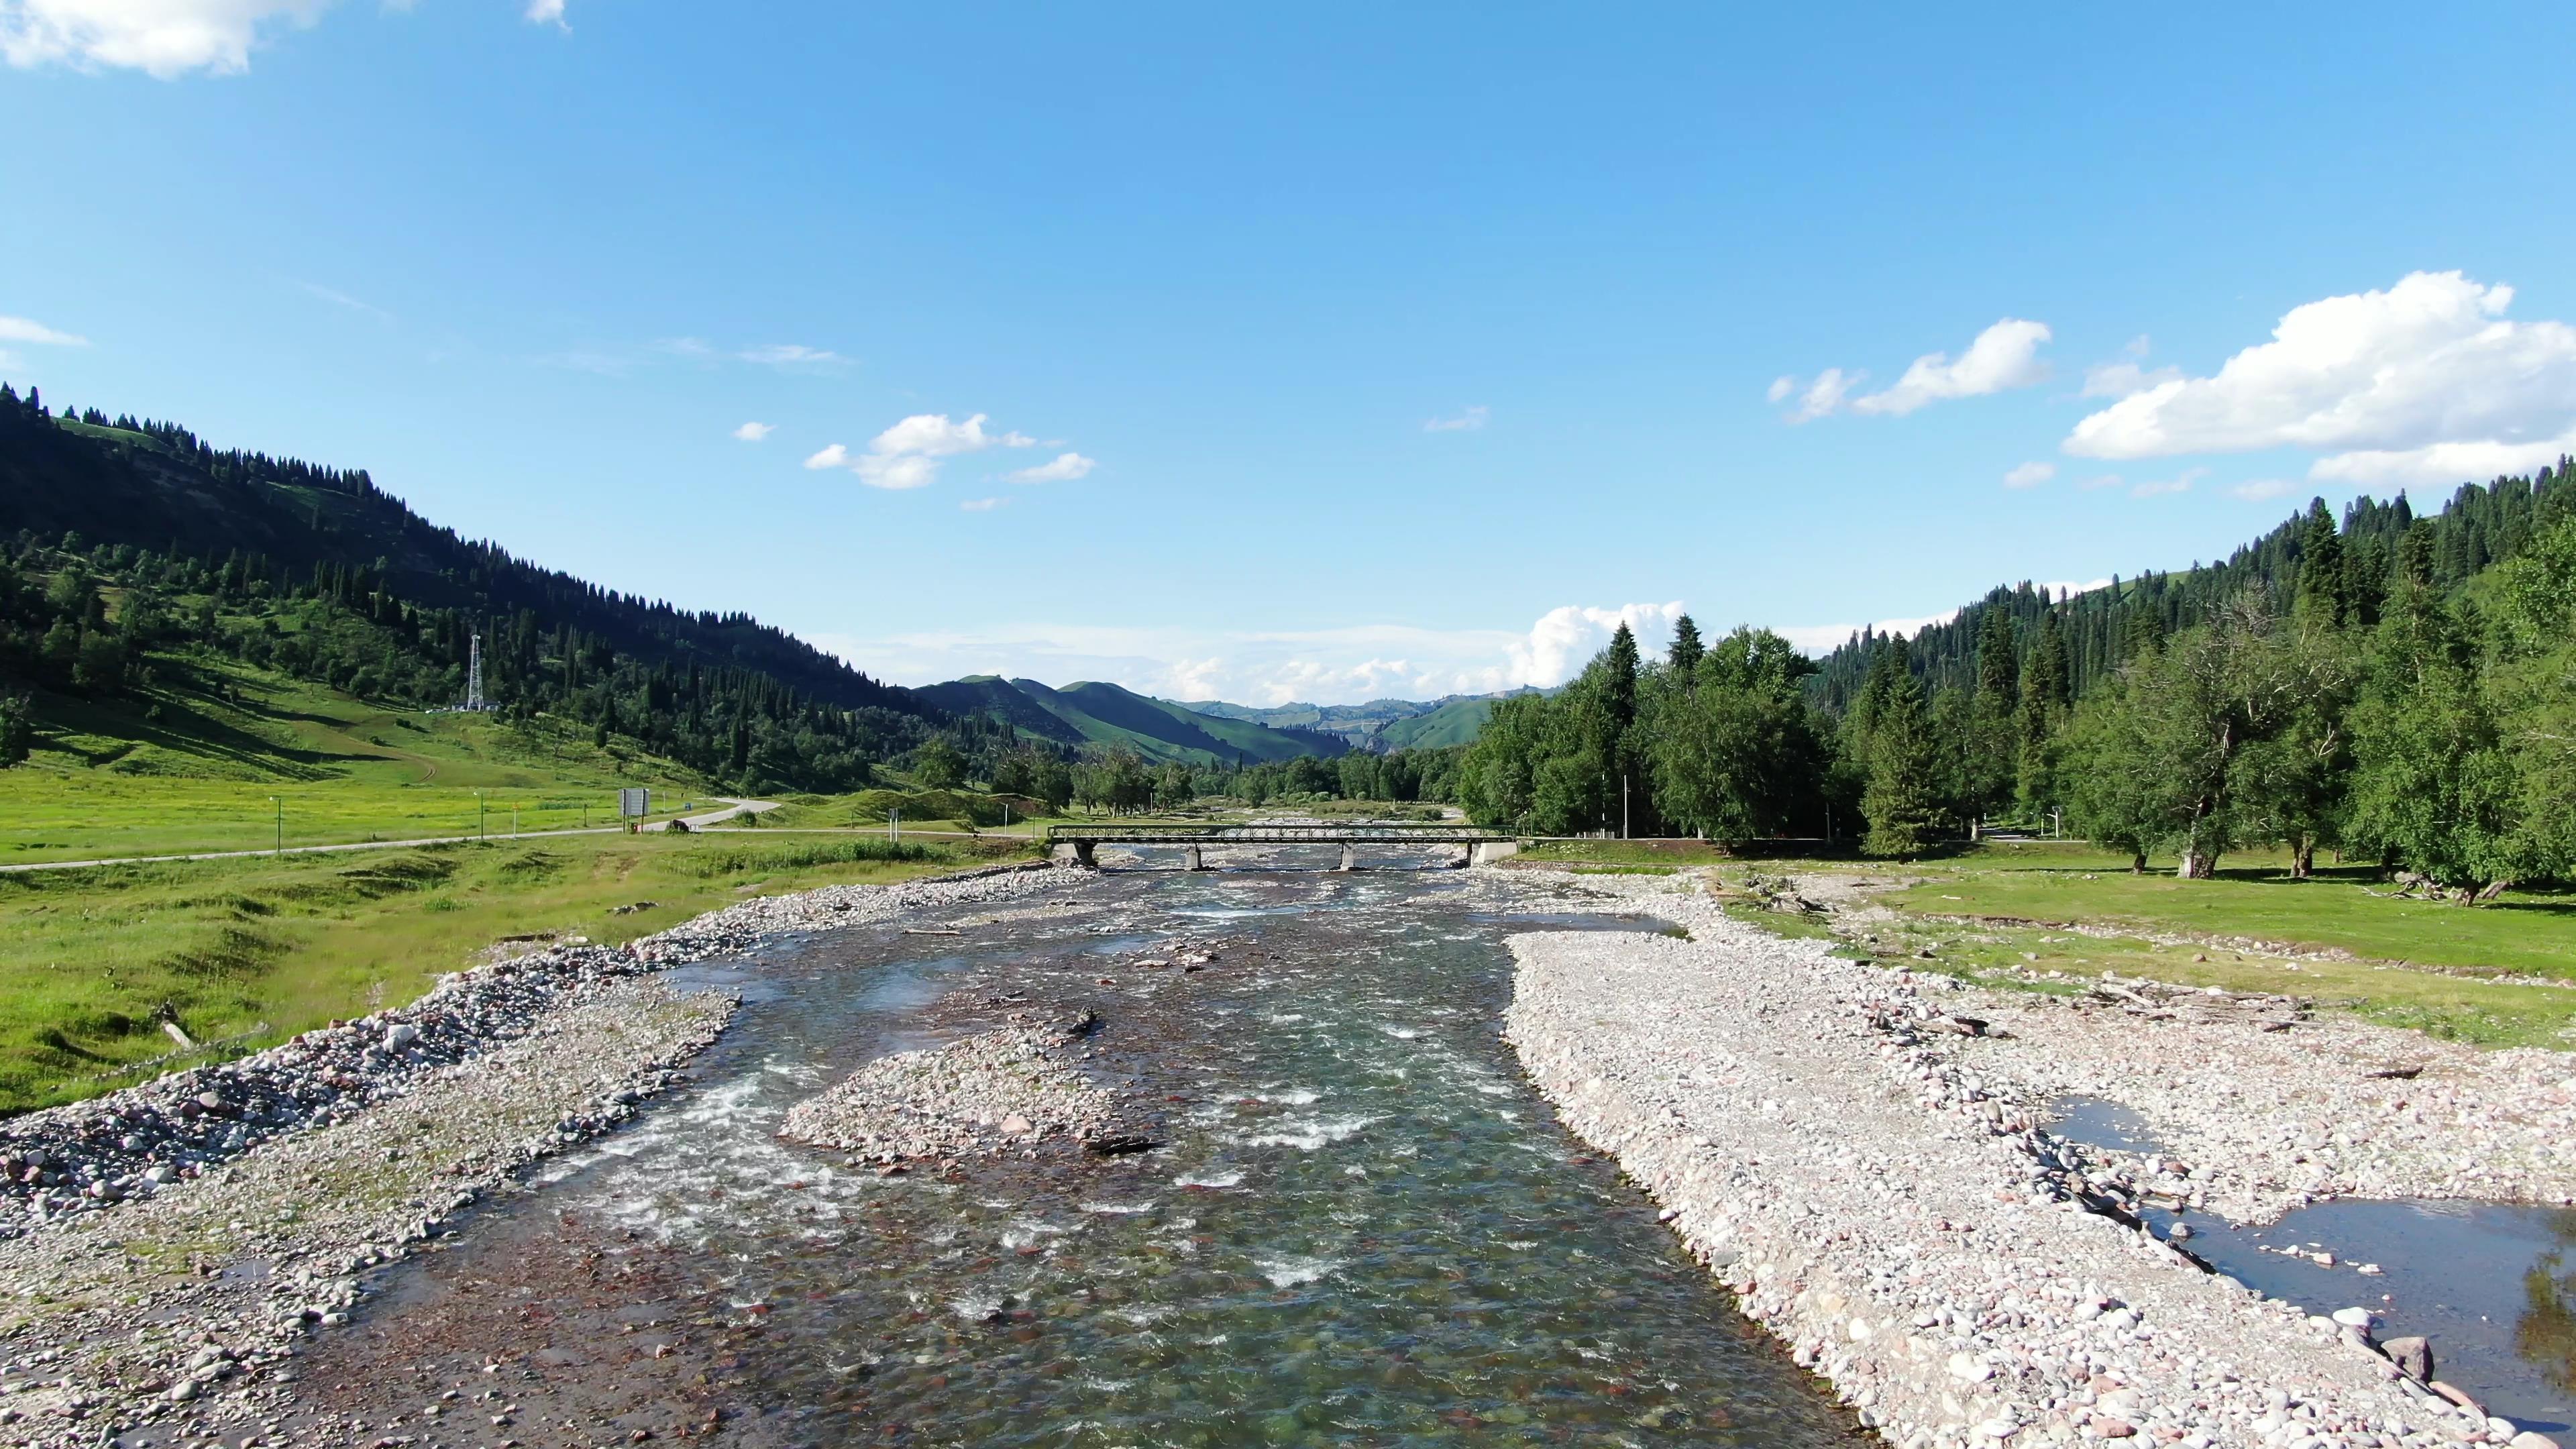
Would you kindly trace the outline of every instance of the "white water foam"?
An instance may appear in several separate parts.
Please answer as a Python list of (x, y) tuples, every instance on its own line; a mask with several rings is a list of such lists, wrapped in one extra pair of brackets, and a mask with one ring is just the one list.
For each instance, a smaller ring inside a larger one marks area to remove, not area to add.
[(1276, 1258), (1256, 1258), (1255, 1265), (1275, 1287), (1290, 1288), (1317, 1281), (1338, 1269), (1343, 1264), (1329, 1259), (1284, 1255)]
[(1249, 1137), (1243, 1140), (1249, 1146), (1285, 1146), (1311, 1151), (1351, 1138), (1382, 1118), (1375, 1116), (1352, 1116), (1332, 1119), (1306, 1118), (1291, 1118), (1282, 1122), (1279, 1130)]
[(1183, 1188), (1221, 1189), (1236, 1187), (1243, 1182), (1245, 1174), (1240, 1171), (1196, 1175), (1186, 1174), (1173, 1179), (1174, 1185)]
[(1152, 1212), (1158, 1204), (1151, 1201), (1134, 1204), (1123, 1204), (1111, 1202), (1087, 1202), (1078, 1203), (1079, 1209), (1085, 1212), (1108, 1215), (1138, 1215)]

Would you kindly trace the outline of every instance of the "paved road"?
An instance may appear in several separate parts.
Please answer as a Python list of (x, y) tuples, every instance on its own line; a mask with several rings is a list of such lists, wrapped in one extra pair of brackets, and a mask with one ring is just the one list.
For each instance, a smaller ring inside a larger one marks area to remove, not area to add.
[[(328, 853), (411, 847), (492, 839), (532, 839), (605, 833), (623, 833), (622, 825), (506, 834), (464, 835), (298, 846), (277, 850), (248, 850), (42, 862), (0, 865), (0, 874), (143, 863), (261, 857), (282, 854)], [(725, 801), (727, 808), (681, 817), (692, 830), (730, 820), (742, 814), (758, 814), (778, 808), (780, 802), (717, 797)], [(671, 821), (652, 822), (643, 827), (646, 831), (668, 831)]]

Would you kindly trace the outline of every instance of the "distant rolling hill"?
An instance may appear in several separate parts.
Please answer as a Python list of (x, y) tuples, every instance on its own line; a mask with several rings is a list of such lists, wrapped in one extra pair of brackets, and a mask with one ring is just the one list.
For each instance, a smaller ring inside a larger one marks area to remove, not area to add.
[(1473, 743), (1491, 715), (1496, 699), (1490, 696), (1448, 700), (1423, 713), (1390, 722), (1378, 735), (1385, 750), (1442, 748)]
[(1200, 713), (1180, 704), (1140, 695), (1113, 684), (1081, 681), (1058, 689), (1030, 679), (1007, 680), (988, 675), (969, 677), (913, 691), (919, 700), (950, 713), (1000, 718), (1034, 735), (1070, 746), (1128, 747), (1149, 760), (1231, 764), (1268, 762), (1308, 755), (1328, 757), (1346, 753), (1349, 747), (1340, 737), (1319, 731), (1276, 728), (1257, 722)]
[(1493, 702), (1506, 694), (1474, 696), (1454, 695), (1431, 701), (1381, 699), (1354, 705), (1319, 705), (1298, 702), (1264, 709), (1215, 701), (1188, 701), (1181, 706), (1192, 711), (1284, 729), (1314, 730), (1337, 735), (1353, 748), (1383, 753), (1412, 748), (1437, 748), (1471, 743), (1490, 716)]

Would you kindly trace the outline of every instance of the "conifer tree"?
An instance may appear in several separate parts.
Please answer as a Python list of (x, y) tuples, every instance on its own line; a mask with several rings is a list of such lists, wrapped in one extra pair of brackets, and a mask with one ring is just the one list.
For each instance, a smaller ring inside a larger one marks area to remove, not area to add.
[(2060, 803), (2057, 776), (2058, 744), (2071, 694), (2065, 637), (2054, 609), (2043, 616), (2039, 640), (2034, 647), (2029, 667), (2023, 671), (2017, 720), (2016, 805), (2032, 815), (2043, 816)]
[(1693, 619), (1686, 613), (1679, 616), (1675, 622), (1673, 639), (1668, 652), (1668, 662), (1675, 675), (1687, 686), (1705, 652), (1703, 641)]
[(1862, 807), (1869, 826), (1864, 848), (1874, 855), (1908, 858), (1919, 854), (1938, 838), (1940, 815), (1937, 748), (1921, 685), (1906, 672), (1895, 683), (1878, 711), (1870, 745), (1870, 770)]
[(2344, 548), (2333, 517), (2322, 498), (2313, 499), (2301, 539), (2297, 594), (2294, 611), (2299, 617), (2313, 619), (2330, 628), (2343, 624), (2347, 613), (2348, 583)]

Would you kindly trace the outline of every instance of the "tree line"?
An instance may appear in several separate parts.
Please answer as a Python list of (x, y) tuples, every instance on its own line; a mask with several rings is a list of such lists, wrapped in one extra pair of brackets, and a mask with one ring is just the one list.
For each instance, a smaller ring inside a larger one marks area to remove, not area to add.
[(550, 625), (531, 608), (494, 620), (404, 600), (378, 570), (324, 562), (296, 576), (264, 556), (189, 557), (121, 544), (90, 544), (75, 533), (49, 543), (24, 535), (0, 545), (0, 765), (25, 760), (40, 738), (43, 693), (131, 707), (156, 724), (190, 695), (233, 695), (214, 663), (228, 659), (385, 703), (432, 709), (461, 701), (474, 637), (482, 634), (486, 696), (501, 713), (524, 722), (545, 714), (591, 730), (595, 744), (624, 743), (742, 789), (848, 790), (869, 785), (876, 764), (919, 743), (931, 726), (912, 713), (828, 704), (756, 670), (640, 658), (569, 622)]
[(2170, 853), (2184, 876), (2206, 877), (2228, 850), (2283, 844), (2300, 876), (2325, 848), (2457, 893), (2576, 874), (2576, 479), (2565, 460), (2533, 477), (2464, 488), (2438, 516), (2416, 517), (2405, 501), (2359, 500), (2338, 520), (2321, 501), (2220, 565), (2129, 580), (2077, 595), (2005, 588), (1911, 639), (1865, 632), (1821, 661), (1808, 661), (1771, 631), (1743, 628), (1710, 645), (1685, 617), (1663, 659), (1643, 659), (1626, 628), (1561, 692), (1504, 701), (1458, 765), (1456, 795), (1479, 822), (1545, 834), (1611, 833), (1851, 839), (1873, 853), (1904, 858), (1987, 829), (2068, 830), (2129, 855), (2135, 868)]

